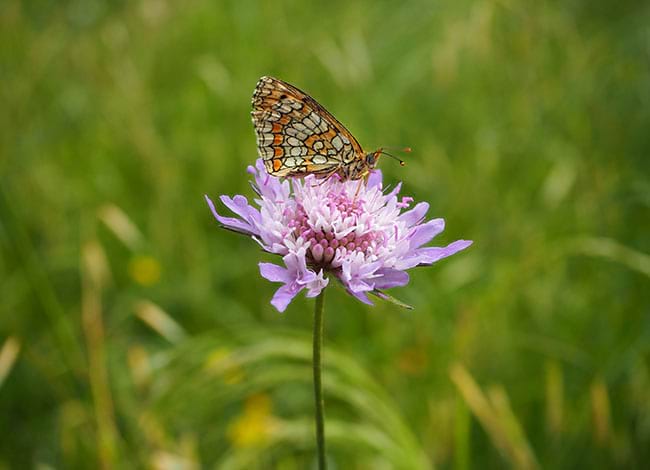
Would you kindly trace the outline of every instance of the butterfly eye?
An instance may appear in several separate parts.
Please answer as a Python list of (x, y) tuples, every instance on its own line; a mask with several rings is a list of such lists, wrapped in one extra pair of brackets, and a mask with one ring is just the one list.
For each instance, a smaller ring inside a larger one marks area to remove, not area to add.
[(375, 165), (376, 161), (376, 158), (374, 153), (368, 153), (365, 158), (367, 165), (371, 166), (371, 167)]

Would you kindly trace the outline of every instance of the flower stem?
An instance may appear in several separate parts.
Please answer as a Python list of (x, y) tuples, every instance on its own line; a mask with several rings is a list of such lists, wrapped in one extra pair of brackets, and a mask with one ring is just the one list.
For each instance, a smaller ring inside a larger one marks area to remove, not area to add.
[(324, 297), (325, 289), (323, 289), (320, 294), (316, 297), (314, 318), (313, 337), (313, 377), (314, 387), (315, 409), (316, 435), (318, 458), (318, 466), (319, 470), (326, 470), (325, 447), (324, 424), (324, 404), (322, 392), (321, 373), (321, 350), (323, 335), (323, 315)]

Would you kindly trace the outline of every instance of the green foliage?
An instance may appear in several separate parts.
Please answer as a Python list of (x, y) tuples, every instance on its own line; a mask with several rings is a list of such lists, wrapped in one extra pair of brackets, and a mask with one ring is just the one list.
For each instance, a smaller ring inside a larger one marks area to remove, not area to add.
[(132, 2), (10, 0), (0, 3), (0, 424), (0, 468), (260, 468), (299, 469), (314, 465), (309, 338), (313, 303), (301, 297), (281, 316), (268, 304), (275, 287), (258, 276), (257, 261), (274, 261), (243, 237), (216, 228), (202, 194), (252, 194), (244, 170), (255, 158), (255, 140), (249, 116), (250, 95), (260, 75), (275, 75), (309, 92), (340, 119), (368, 150), (385, 144), (413, 147), (405, 169), (388, 160), (381, 163), (387, 182), (404, 181), (404, 193), (431, 203), (431, 216), (444, 217), (448, 226), (439, 243), (466, 237), (476, 242), (469, 250), (432, 268), (413, 270), (411, 284), (395, 295), (416, 308), (410, 312), (380, 300), (371, 309), (333, 288), (325, 307), (325, 391), (329, 458), (336, 468), (586, 468), (640, 468), (650, 460), (650, 137), (649, 7), (641, 2), (526, 2), (513, 0), (461, 2), (294, 2), (141, 0)]

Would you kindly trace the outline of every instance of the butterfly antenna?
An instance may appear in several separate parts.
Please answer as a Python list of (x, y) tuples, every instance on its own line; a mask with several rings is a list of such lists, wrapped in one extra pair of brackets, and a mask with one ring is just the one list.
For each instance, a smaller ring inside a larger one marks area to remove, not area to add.
[(405, 166), (406, 163), (402, 160), (394, 155), (385, 151), (385, 149), (389, 149), (394, 151), (398, 151), (406, 153), (410, 153), (411, 152), (411, 148), (409, 147), (401, 148), (383, 147), (378, 150), (378, 153), (381, 154), (388, 156), (396, 160), (400, 163), (401, 166)]
[(409, 147), (397, 147), (390, 146), (386, 147), (382, 147), (381, 150), (388, 150), (393, 151), (407, 153), (409, 153), (413, 150)]

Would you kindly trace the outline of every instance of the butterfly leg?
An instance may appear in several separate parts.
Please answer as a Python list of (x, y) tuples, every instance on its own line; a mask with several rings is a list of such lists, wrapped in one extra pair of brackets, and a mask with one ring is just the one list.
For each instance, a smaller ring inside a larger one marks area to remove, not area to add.
[(319, 179), (321, 180), (319, 184), (323, 184), (324, 183), (336, 174), (339, 170), (340, 169), (336, 168), (335, 169), (327, 173), (323, 173), (325, 174)]
[(355, 194), (353, 200), (355, 203), (358, 196), (362, 185), (364, 181), (364, 178), (360, 178), (358, 181), (357, 190), (356, 188)]

